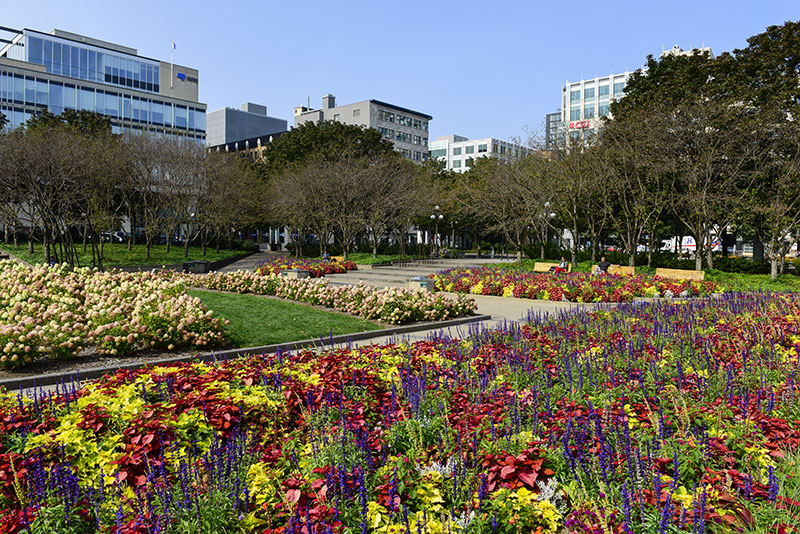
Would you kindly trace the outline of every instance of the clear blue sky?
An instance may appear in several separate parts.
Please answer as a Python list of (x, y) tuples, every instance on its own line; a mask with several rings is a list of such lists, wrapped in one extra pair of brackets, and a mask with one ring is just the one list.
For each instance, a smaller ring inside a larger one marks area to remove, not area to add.
[(310, 96), (312, 107), (320, 107), (323, 94), (331, 92), (340, 104), (375, 98), (433, 115), (430, 137), (454, 133), (471, 137), (526, 137), (526, 130), (542, 129), (544, 115), (559, 108), (561, 86), (567, 81), (639, 68), (648, 54), (658, 55), (663, 47), (708, 45), (717, 53), (746, 46), (746, 37), (762, 32), (766, 26), (800, 19), (799, 0), (770, 1), (702, 0), (669, 2), (637, 1), (461, 1), (374, 0), (352, 1), (154, 1), (80, 0), (76, 2), (1, 0), (0, 25), (49, 31), (55, 27), (136, 48), (142, 55), (169, 61), (170, 41), (177, 43), (175, 62), (200, 70), (200, 99), (212, 110), (249, 101), (267, 105), (269, 114), (292, 121), (292, 111)]

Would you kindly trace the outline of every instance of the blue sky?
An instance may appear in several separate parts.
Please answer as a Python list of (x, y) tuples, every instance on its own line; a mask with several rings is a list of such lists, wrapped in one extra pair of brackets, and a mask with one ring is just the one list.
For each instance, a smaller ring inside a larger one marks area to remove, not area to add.
[(177, 43), (175, 62), (200, 70), (200, 98), (211, 110), (250, 101), (266, 105), (270, 115), (292, 120), (292, 109), (311, 100), (312, 107), (320, 107), (323, 94), (334, 93), (339, 104), (374, 98), (433, 115), (430, 138), (453, 133), (470, 137), (527, 137), (526, 131), (541, 130), (545, 114), (557, 110), (564, 82), (640, 68), (648, 54), (658, 55), (663, 47), (708, 45), (716, 53), (746, 46), (746, 37), (762, 32), (767, 26), (800, 19), (800, 4), (797, 0), (748, 2), (737, 0), (679, 2), (571, 0), (567, 2), (505, 1), (362, 1), (294, 2), (158, 1), (35, 1), (1, 0), (0, 25), (49, 31), (54, 27), (137, 48), (142, 55), (168, 61), (171, 41)]

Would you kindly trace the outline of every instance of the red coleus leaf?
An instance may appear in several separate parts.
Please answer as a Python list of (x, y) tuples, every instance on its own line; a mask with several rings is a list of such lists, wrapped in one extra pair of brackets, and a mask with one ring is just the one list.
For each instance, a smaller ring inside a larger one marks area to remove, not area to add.
[(244, 385), (250, 387), (248, 386), (252, 386), (253, 382), (253, 378), (252, 377), (248, 377), (243, 380)]
[(134, 484), (137, 486), (143, 486), (147, 483), (147, 479), (145, 475), (139, 475), (135, 477), (134, 478)]
[(523, 482), (532, 488), (534, 488), (538, 473), (534, 472), (518, 472), (518, 478)]
[(516, 469), (514, 466), (507, 465), (502, 468), (501, 473), (500, 475), (502, 479), (507, 480), (512, 478), (515, 473)]
[(286, 491), (286, 500), (290, 502), (296, 503), (300, 500), (301, 492), (297, 489), (290, 489)]

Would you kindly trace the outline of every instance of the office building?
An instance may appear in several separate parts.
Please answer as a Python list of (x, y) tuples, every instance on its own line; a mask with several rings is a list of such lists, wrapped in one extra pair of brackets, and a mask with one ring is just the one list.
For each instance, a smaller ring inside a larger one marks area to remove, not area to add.
[(336, 107), (334, 95), (328, 94), (323, 97), (321, 109), (311, 109), (307, 107), (298, 107), (294, 109), (294, 125), (298, 126), (308, 122), (319, 123), (325, 121), (337, 121), (345, 124), (369, 127), (380, 131), (383, 137), (393, 143), (396, 150), (409, 160), (420, 161), (428, 158), (428, 138), (429, 122), (433, 116), (377, 100), (366, 100)]
[(627, 71), (621, 74), (611, 74), (577, 82), (571, 82), (567, 81), (562, 89), (562, 102), (561, 121), (571, 142), (577, 142), (582, 139), (586, 140), (597, 134), (601, 124), (601, 117), (610, 116), (610, 104), (612, 100), (624, 97), (624, 89), (631, 72)]
[(0, 56), (0, 110), (9, 120), (12, 128), (20, 125), (36, 113), (47, 110), (57, 115), (66, 110), (84, 110), (99, 113), (110, 118), (114, 132), (147, 130), (166, 135), (184, 136), (205, 144), (206, 130), (206, 105), (199, 102), (199, 74), (196, 69), (140, 56), (135, 49), (60, 30), (44, 33), (30, 29), (18, 30), (1, 27)]
[(473, 166), (477, 158), (486, 157), (494, 157), (509, 162), (526, 156), (531, 153), (529, 149), (518, 144), (499, 140), (495, 138), (470, 139), (456, 135), (449, 135), (445, 136), (439, 136), (436, 140), (429, 143), (430, 157), (439, 159), (445, 162), (447, 170), (452, 170), (456, 172), (465, 172)]
[(557, 148), (564, 147), (566, 142), (566, 130), (564, 122), (562, 120), (562, 113), (560, 111), (548, 114), (545, 116), (545, 150), (553, 150)]
[[(611, 74), (577, 82), (571, 82), (567, 81), (562, 89), (561, 114), (561, 121), (572, 142), (589, 139), (598, 132), (601, 126), (601, 117), (610, 116), (610, 103), (623, 97), (625, 88), (632, 72), (626, 71), (621, 74)], [(676, 45), (671, 49), (662, 51), (661, 57), (672, 56), (685, 56), (703, 53), (707, 53), (713, 58), (713, 51), (708, 47), (703, 46), (699, 49), (693, 49), (685, 51)]]
[(286, 120), (268, 116), (266, 106), (256, 104), (248, 102), (243, 104), (240, 109), (227, 107), (207, 113), (206, 145), (211, 147), (229, 144), (272, 135), (284, 132), (288, 129)]

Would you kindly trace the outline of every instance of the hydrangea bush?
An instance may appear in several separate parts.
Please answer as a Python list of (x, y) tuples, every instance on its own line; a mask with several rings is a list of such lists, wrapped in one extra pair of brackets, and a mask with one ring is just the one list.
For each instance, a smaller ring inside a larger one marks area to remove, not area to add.
[(187, 294), (182, 283), (147, 273), (95, 272), (88, 269), (69, 270), (63, 266), (50, 267), (44, 266), (28, 267), (15, 262), (1, 261), (0, 267), (0, 363), (5, 367), (17, 367), (43, 357), (70, 358), (90, 347), (102, 354), (123, 355), (140, 348), (157, 348), (170, 350), (181, 347), (213, 347), (221, 344), (224, 338), (225, 321), (212, 317), (211, 312), (196, 299)]
[(391, 288), (377, 288), (361, 284), (338, 286), (331, 285), (325, 279), (289, 279), (275, 275), (267, 276), (248, 271), (237, 271), (228, 273), (211, 273), (205, 276), (197, 276), (167, 272), (162, 275), (198, 287), (216, 290), (277, 296), (286, 299), (318, 305), (359, 316), (371, 320), (378, 320), (392, 324), (402, 324), (421, 321), (439, 321), (473, 314), (477, 307), (473, 299), (463, 295), (454, 300), (438, 294), (418, 290)]

